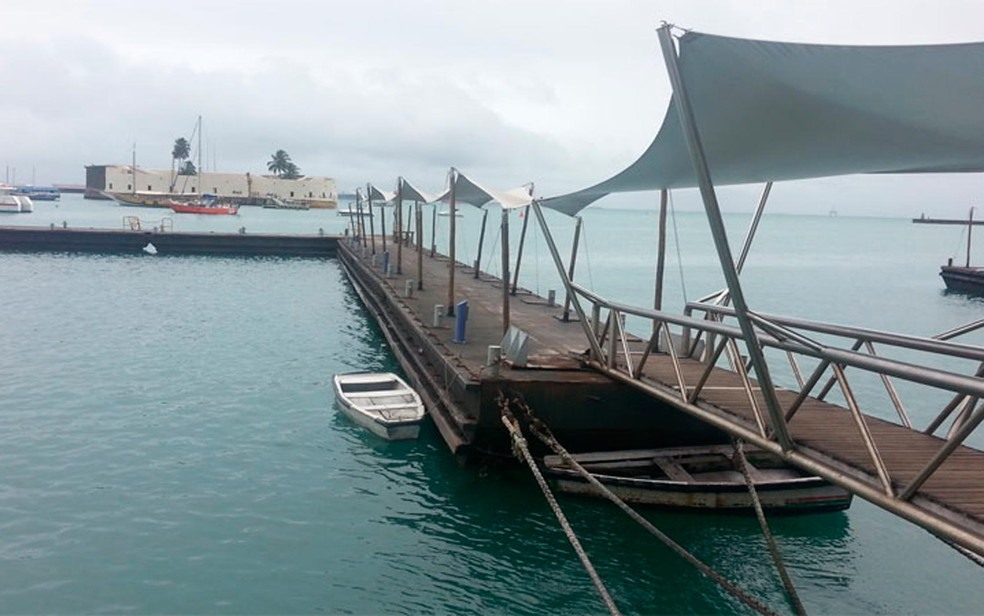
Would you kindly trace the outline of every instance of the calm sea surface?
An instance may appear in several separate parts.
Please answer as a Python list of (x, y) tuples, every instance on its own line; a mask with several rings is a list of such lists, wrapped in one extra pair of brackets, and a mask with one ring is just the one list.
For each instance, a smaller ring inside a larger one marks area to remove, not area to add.
[[(525, 472), (459, 468), (430, 423), (418, 442), (385, 444), (353, 425), (335, 409), (329, 379), (337, 370), (398, 368), (334, 260), (306, 260), (0, 253), (0, 609), (1, 613), (513, 614), (600, 613), (605, 610), (540, 493)], [(960, 247), (960, 229), (914, 225), (904, 219), (766, 216), (744, 275), (749, 302), (760, 310), (929, 336), (982, 316), (984, 303), (943, 294), (937, 266)], [(811, 613), (980, 613), (984, 604), (984, 572), (930, 535), (859, 500), (848, 512), (774, 520), (772, 525), (804, 603)], [(742, 613), (745, 609), (604, 502), (560, 500), (620, 608), (627, 613)], [(588, 210), (577, 278), (609, 297), (639, 304), (651, 304), (656, 218), (651, 212)], [(723, 573), (783, 611), (782, 592), (754, 518), (648, 512), (648, 519)], [(722, 286), (702, 213), (680, 213), (667, 271), (667, 308)], [(237, 218), (174, 215), (175, 231), (343, 232), (347, 221), (333, 212), (247, 209)], [(159, 222), (164, 211), (128, 208), (66, 196), (60, 204), (39, 203), (31, 215), (3, 215), (0, 224), (119, 227), (125, 214)], [(539, 232), (530, 232), (522, 283), (541, 294), (558, 286)], [(473, 260), (481, 212), (466, 207), (458, 258)], [(924, 426), (938, 400), (915, 391), (906, 403)], [(566, 256), (573, 230), (572, 220), (550, 216)], [(734, 243), (738, 244), (750, 217), (728, 216)], [(483, 268), (497, 272), (497, 255), (482, 255)], [(486, 246), (498, 235), (491, 223)]]

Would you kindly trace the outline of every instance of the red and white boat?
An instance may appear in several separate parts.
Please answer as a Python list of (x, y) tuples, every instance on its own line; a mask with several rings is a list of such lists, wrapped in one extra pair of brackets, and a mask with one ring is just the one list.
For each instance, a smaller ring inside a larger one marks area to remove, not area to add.
[(205, 214), (210, 215), (238, 215), (239, 205), (228, 205), (220, 204), (215, 198), (204, 198), (194, 202), (183, 202), (171, 201), (167, 204), (173, 212), (178, 213)]

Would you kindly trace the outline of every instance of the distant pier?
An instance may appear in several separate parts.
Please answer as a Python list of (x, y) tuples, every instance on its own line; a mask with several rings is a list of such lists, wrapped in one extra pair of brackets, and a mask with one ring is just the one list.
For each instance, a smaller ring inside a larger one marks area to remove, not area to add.
[(161, 255), (267, 256), (290, 257), (334, 257), (337, 253), (339, 236), (323, 235), (288, 235), (244, 233), (178, 233), (167, 231), (132, 229), (105, 229), (50, 227), (9, 227), (0, 227), (0, 251), (105, 253), (110, 254), (142, 254), (148, 252)]

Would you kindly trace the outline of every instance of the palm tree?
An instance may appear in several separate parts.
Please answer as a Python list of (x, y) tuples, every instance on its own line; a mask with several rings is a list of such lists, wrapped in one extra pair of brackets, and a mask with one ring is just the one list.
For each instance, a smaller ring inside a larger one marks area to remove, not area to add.
[(292, 163), (289, 155), (285, 150), (279, 149), (272, 155), (272, 159), (267, 164), (268, 170), (274, 173), (279, 177), (283, 177), (290, 171)]
[(178, 172), (178, 175), (184, 175), (189, 176), (198, 174), (196, 167), (191, 160), (186, 160)]
[(172, 164), (171, 179), (172, 177), (170, 192), (174, 192), (175, 178), (175, 171), (176, 161), (187, 159), (190, 155), (190, 144), (185, 138), (181, 137), (181, 138), (176, 139), (172, 150)]
[(288, 162), (287, 168), (280, 176), (281, 178), (291, 180), (298, 179), (302, 176), (300, 170), (298, 166), (292, 162)]

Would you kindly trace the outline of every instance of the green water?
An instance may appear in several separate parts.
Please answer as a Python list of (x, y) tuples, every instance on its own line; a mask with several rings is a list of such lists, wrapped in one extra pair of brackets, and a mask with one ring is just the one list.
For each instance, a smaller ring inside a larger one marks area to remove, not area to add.
[[(431, 424), (413, 443), (383, 443), (350, 423), (333, 406), (329, 377), (338, 370), (395, 368), (395, 362), (334, 261), (30, 254), (0, 254), (0, 606), (1, 613), (218, 613), (490, 614), (601, 613), (604, 608), (540, 494), (524, 471), (457, 467)], [(901, 220), (777, 217), (767, 218), (746, 273), (750, 299), (761, 309), (929, 335), (978, 317), (984, 304), (941, 294), (936, 268), (959, 239), (953, 230), (919, 228)], [(811, 613), (979, 613), (984, 600), (981, 569), (911, 525), (858, 500), (848, 512), (773, 520), (773, 528), (805, 605)], [(742, 613), (745, 609), (605, 503), (564, 498), (562, 504), (618, 605), (626, 613)], [(753, 518), (648, 512), (647, 517), (684, 546), (779, 610), (784, 610), (781, 589)], [(578, 277), (604, 294), (648, 303), (653, 266), (645, 256), (655, 232), (655, 217), (641, 212), (589, 212)], [(258, 229), (288, 232), (341, 232), (347, 221), (328, 212), (250, 211), (233, 220), (177, 219), (176, 230)], [(689, 300), (720, 285), (699, 214), (678, 215), (683, 259)], [(0, 223), (116, 227), (122, 208), (69, 199)], [(529, 245), (523, 283), (542, 293), (555, 286), (543, 246)], [(674, 256), (668, 272), (668, 305), (680, 305), (684, 296)], [(463, 228), (475, 232), (479, 213), (466, 211)], [(569, 237), (571, 222), (557, 218), (557, 236)], [(920, 418), (933, 411), (914, 400), (911, 412)], [(728, 219), (739, 237), (748, 217)], [(138, 210), (143, 218), (160, 218), (155, 210)]]

